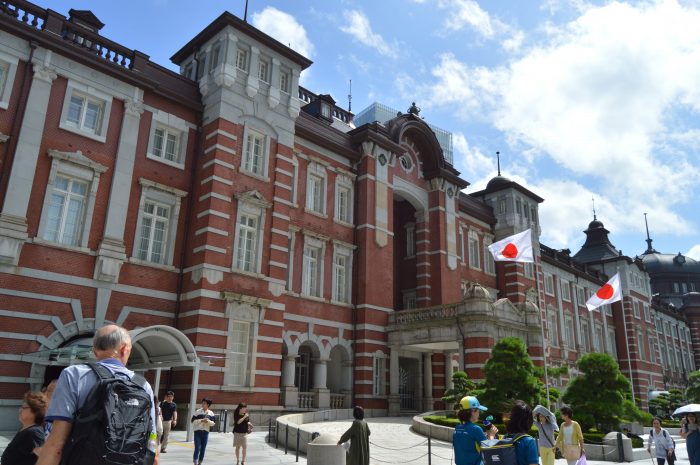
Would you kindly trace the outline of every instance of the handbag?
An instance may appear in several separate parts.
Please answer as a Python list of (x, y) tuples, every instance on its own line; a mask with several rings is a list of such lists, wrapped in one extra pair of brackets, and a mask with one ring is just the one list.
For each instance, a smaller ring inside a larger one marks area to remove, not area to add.
[(555, 459), (559, 460), (560, 459), (564, 458), (563, 457), (561, 450), (558, 448), (556, 448), (555, 451)]
[(252, 433), (254, 426), (253, 424), (249, 422), (248, 424), (247, 433), (248, 434)]
[(582, 453), (577, 462), (576, 465), (587, 465), (587, 462), (585, 453)]

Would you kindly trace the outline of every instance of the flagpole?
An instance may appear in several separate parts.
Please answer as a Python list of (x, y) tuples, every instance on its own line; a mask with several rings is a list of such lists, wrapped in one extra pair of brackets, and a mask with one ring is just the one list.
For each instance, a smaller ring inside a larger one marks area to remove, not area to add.
[[(540, 321), (542, 340), (542, 351), (544, 374), (546, 393), (547, 409), (551, 410), (550, 396), (548, 375), (547, 354), (544, 329), (544, 321), (546, 321), (546, 308), (543, 307), (543, 304), (539, 290), (539, 281), (536, 266), (537, 265), (536, 258), (536, 254), (533, 253), (533, 257), (534, 261), (533, 265), (538, 286), (537, 287), (538, 304), (540, 308)], [(545, 318), (543, 322), (543, 317), (542, 312), (544, 312)]]

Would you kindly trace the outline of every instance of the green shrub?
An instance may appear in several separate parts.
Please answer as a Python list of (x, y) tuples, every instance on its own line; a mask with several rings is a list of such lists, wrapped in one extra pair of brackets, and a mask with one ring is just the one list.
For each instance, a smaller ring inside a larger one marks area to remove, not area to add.
[(662, 427), (669, 428), (680, 428), (680, 421), (670, 420), (663, 420), (662, 423)]
[(442, 416), (430, 415), (432, 416), (426, 416), (422, 418), (426, 421), (437, 425), (444, 426), (453, 428), (460, 423), (457, 418), (449, 418)]
[(584, 439), (584, 443), (589, 444), (602, 444), (605, 433), (597, 432), (585, 432), (583, 433)]

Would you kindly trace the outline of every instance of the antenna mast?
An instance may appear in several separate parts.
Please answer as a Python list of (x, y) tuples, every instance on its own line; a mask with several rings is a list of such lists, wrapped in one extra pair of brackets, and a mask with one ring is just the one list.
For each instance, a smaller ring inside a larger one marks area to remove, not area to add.
[(594, 218), (594, 221), (597, 220), (595, 206), (595, 201), (593, 196), (592, 198), (592, 206)]
[(351, 112), (352, 90), (352, 81), (350, 78), (349, 82), (349, 86), (348, 103), (348, 112)]
[(498, 176), (501, 176), (500, 161), (500, 152), (498, 151), (496, 151), (497, 158), (497, 162)]
[(244, 21), (247, 22), (248, 4), (248, 0), (246, 0), (245, 3), (244, 17)]

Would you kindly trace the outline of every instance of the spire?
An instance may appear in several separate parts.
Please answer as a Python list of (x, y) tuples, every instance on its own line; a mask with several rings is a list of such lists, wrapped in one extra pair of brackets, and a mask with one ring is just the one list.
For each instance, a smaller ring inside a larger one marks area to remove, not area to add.
[(594, 219), (595, 222), (597, 220), (595, 206), (595, 201), (593, 196), (592, 199), (592, 207)]
[(348, 103), (348, 112), (352, 112), (351, 106), (352, 98), (352, 81), (350, 78), (349, 82), (349, 86)]
[(644, 255), (654, 253), (659, 253), (653, 248), (652, 244), (652, 240), (650, 237), (647, 218), (647, 213), (644, 213), (645, 222), (647, 238), (646, 240), (647, 244), (647, 249), (644, 253)]
[(497, 158), (497, 162), (498, 176), (501, 176), (500, 163), (500, 152), (498, 151), (496, 151)]

